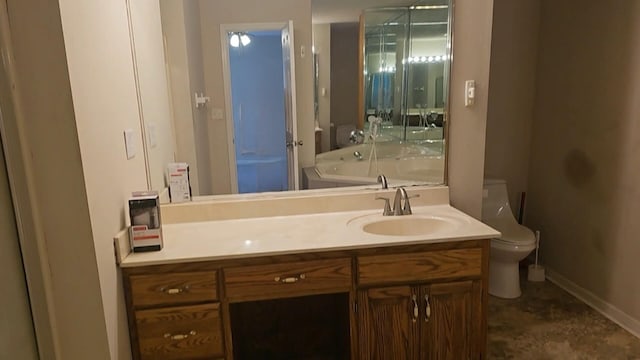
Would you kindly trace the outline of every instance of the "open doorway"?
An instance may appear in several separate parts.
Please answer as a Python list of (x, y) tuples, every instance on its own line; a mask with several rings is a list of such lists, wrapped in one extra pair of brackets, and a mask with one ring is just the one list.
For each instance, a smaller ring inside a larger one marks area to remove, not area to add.
[(292, 23), (278, 24), (221, 25), (221, 29), (224, 58), (225, 91), (227, 112), (227, 126), (230, 160), (230, 174), (233, 193), (242, 193), (293, 190), (298, 189), (297, 153), (295, 107), (295, 66), (293, 60), (293, 48)]

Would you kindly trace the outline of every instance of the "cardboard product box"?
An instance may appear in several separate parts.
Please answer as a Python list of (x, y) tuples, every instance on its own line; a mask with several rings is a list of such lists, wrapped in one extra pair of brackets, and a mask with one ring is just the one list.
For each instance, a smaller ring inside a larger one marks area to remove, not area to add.
[(131, 250), (134, 252), (157, 251), (161, 250), (163, 246), (160, 207), (159, 196), (157, 192), (139, 192), (133, 194), (128, 202), (130, 219), (130, 236)]
[(170, 163), (167, 167), (167, 181), (169, 188), (169, 193), (171, 202), (174, 203), (186, 202), (191, 200), (191, 191), (189, 175), (189, 167), (187, 163)]

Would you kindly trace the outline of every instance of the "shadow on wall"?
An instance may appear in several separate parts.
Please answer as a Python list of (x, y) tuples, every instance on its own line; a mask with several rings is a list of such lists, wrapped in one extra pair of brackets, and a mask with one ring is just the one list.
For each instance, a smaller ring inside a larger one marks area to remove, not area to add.
[(636, 239), (640, 229), (640, 222), (634, 219), (640, 208), (640, 173), (637, 168), (638, 148), (632, 147), (640, 141), (640, 129), (636, 126), (640, 111), (636, 104), (639, 87), (631, 75), (640, 73), (640, 4), (631, 1), (608, 3), (581, 3), (577, 12), (575, 3), (542, 0), (537, 77), (538, 81), (535, 105), (527, 209), (527, 225), (533, 229), (541, 229), (541, 258), (548, 266), (573, 282), (635, 317), (640, 318), (637, 295), (640, 291), (640, 283), (626, 275), (635, 272), (635, 260), (625, 254), (640, 252)]

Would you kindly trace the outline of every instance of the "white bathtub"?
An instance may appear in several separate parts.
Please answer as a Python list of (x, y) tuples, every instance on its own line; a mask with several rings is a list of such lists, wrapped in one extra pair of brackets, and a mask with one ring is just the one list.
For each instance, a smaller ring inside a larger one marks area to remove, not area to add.
[(316, 159), (315, 172), (324, 180), (332, 180), (347, 184), (366, 184), (375, 183), (378, 174), (384, 174), (391, 185), (400, 183), (440, 184), (444, 184), (444, 155), (443, 150), (444, 146), (442, 141), (438, 140), (433, 142), (417, 144), (412, 143), (384, 142), (376, 144), (377, 160), (373, 159), (369, 162), (369, 158), (372, 153), (372, 144), (363, 144), (352, 146), (318, 155)]

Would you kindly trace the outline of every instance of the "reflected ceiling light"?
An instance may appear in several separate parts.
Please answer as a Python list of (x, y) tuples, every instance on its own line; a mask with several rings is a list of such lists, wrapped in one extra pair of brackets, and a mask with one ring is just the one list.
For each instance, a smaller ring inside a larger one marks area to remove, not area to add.
[(229, 42), (232, 47), (239, 47), (240, 43), (240, 38), (237, 33), (233, 33), (230, 37)]
[(237, 48), (241, 46), (246, 46), (250, 44), (251, 40), (248, 34), (241, 32), (232, 32), (231, 34), (230, 32), (229, 43), (231, 47)]
[(413, 57), (409, 56), (405, 61), (403, 58), (402, 62), (403, 64), (407, 63), (411, 64), (412, 63), (425, 63), (440, 62), (445, 61), (452, 58), (451, 57), (450, 55), (437, 55), (435, 56), (417, 56)]
[(240, 41), (243, 46), (248, 46), (246, 45), (250, 44), (251, 40), (247, 34), (241, 34), (240, 37)]

